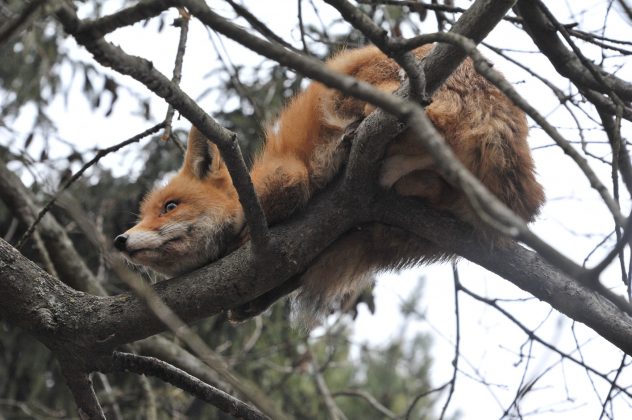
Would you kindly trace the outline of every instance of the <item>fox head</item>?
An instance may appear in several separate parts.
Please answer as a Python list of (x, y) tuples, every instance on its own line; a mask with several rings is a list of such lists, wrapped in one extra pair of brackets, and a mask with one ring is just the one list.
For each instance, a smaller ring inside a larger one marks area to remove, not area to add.
[(173, 276), (189, 272), (219, 258), (225, 254), (244, 226), (243, 212), (229, 174), (216, 146), (210, 142), (196, 129), (192, 128), (189, 134), (185, 159), (182, 168), (165, 186), (149, 192), (142, 202), (140, 209), (140, 219), (136, 225), (114, 239), (114, 244), (131, 262), (149, 267), (168, 276)]

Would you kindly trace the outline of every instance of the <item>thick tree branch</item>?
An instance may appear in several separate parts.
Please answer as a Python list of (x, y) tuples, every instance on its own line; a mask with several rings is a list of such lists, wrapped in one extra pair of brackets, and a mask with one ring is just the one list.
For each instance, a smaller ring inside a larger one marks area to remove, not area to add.
[[(202, 351), (207, 357), (201, 356), (206, 365), (178, 346), (165, 340), (156, 339), (150, 343), (146, 343), (141, 347), (155, 354), (163, 356), (178, 366), (187, 366), (200, 377), (206, 379), (219, 375), (222, 379), (231, 384), (232, 388), (270, 413), (276, 418), (282, 418), (282, 415), (277, 413), (276, 408), (255, 385), (235, 375), (219, 357), (209, 350)], [(61, 266), (63, 270), (69, 277), (62, 277), (61, 280), (78, 290), (105, 297), (106, 293), (85, 265), (67, 236), (65, 231), (50, 214), (46, 214), (39, 226), (45, 233), (44, 237), (48, 241), (44, 243), (55, 250), (55, 266)], [(0, 175), (2, 179), (0, 183), (0, 198), (9, 204), (12, 212), (17, 215), (29, 216), (35, 213), (36, 209), (32, 202), (31, 194), (16, 176), (7, 169), (5, 165), (0, 163)], [(122, 144), (131, 141), (127, 140), (104, 150), (119, 149)], [(118, 270), (120, 278), (127, 278), (131, 273)], [(154, 127), (154, 131), (160, 130), (162, 123)], [(26, 217), (25, 222), (31, 221), (32, 217)]]
[[(629, 314), (632, 308), (619, 296), (602, 287), (597, 292), (593, 286), (582, 285), (580, 281), (570, 278), (552, 266), (535, 253), (514, 242), (508, 242), (502, 245), (487, 243), (466, 232), (468, 228), (456, 220), (446, 217), (437, 220), (437, 213), (421, 207), (414, 201), (401, 198), (395, 206), (391, 197), (376, 202), (375, 207), (383, 210), (382, 222), (406, 229), (456, 252), (456, 253), (502, 277), (541, 300), (545, 301), (559, 311), (573, 319), (586, 324), (599, 334), (628, 354), (632, 351), (632, 318)], [(426, 225), (426, 218), (432, 219), (432, 225)], [(603, 294), (609, 295), (607, 299)]]
[[(416, 201), (392, 196), (375, 201), (359, 202), (338, 184), (317, 198), (301, 217), (271, 229), (272, 256), (268, 262), (270, 269), (255, 276), (250, 248), (246, 246), (217, 262), (190, 274), (156, 284), (153, 289), (184, 321), (192, 321), (244, 303), (282, 283), (287, 278), (306, 267), (316, 255), (343, 232), (355, 225), (373, 218), (408, 230), (445, 248), (450, 249), (511, 281), (574, 319), (585, 323), (628, 354), (632, 351), (632, 320), (614, 304), (594, 291), (565, 276), (541, 259), (538, 255), (515, 244), (496, 247), (473, 235), (463, 223), (425, 207)], [(106, 299), (99, 299), (79, 294), (56, 282), (18, 254), (3, 241), (0, 247), (0, 313), (14, 323), (41, 335), (48, 330), (57, 331), (59, 336), (74, 336), (71, 342), (90, 343), (94, 351), (108, 351), (118, 345), (136, 340), (164, 330), (163, 324), (147, 310), (142, 300), (128, 294)], [(31, 322), (22, 313), (32, 307), (40, 308)], [(20, 278), (34, 278), (26, 291)], [(371, 209), (369, 215), (359, 209)], [(76, 320), (72, 322), (61, 322), (68, 318)], [(299, 239), (296, 230), (304, 233)], [(61, 307), (57, 302), (66, 302)], [(51, 319), (60, 320), (51, 324)]]
[[(39, 235), (46, 248), (57, 273), (61, 279), (75, 289), (84, 291), (97, 295), (106, 295), (104, 289), (96, 280), (91, 272), (75, 249), (64, 228), (49, 214), (44, 214), (38, 228)], [(34, 226), (38, 210), (31, 197), (31, 193), (14, 173), (9, 170), (4, 162), (0, 161), (0, 198), (15, 216), (21, 219), (22, 223)]]
[(582, 89), (586, 88), (596, 90), (603, 93), (607, 93), (609, 89), (614, 90), (621, 99), (628, 102), (632, 100), (632, 85), (612, 75), (608, 75), (600, 69), (596, 68), (607, 82), (606, 86), (595, 78), (590, 70), (586, 68), (575, 54), (567, 49), (558, 36), (556, 28), (539, 8), (536, 1), (530, 0), (519, 0), (513, 10), (524, 20), (523, 26), (540, 50), (549, 60), (560, 74), (567, 77)]

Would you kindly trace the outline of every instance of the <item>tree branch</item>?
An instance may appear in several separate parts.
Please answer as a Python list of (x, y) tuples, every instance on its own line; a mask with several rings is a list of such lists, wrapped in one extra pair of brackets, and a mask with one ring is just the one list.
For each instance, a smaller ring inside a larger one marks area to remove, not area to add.
[(76, 370), (72, 367), (62, 366), (62, 370), (67, 384), (74, 398), (78, 408), (79, 417), (83, 420), (105, 420), (105, 416), (95, 393), (91, 380), (86, 372)]
[(549, 60), (560, 74), (572, 80), (578, 87), (592, 89), (606, 94), (610, 87), (619, 95), (621, 99), (628, 102), (632, 100), (632, 85), (612, 75), (608, 75), (597, 69), (608, 82), (608, 86), (595, 79), (591, 71), (584, 66), (576, 55), (567, 49), (558, 36), (556, 28), (539, 8), (534, 0), (519, 0), (514, 8), (516, 14), (524, 20), (523, 26), (540, 50)]
[[(458, 221), (446, 216), (442, 216), (428, 208), (420, 207), (416, 200), (399, 199), (394, 206), (393, 198), (388, 196), (374, 203), (375, 211), (381, 208), (383, 212), (382, 222), (406, 229), (420, 236), (440, 245), (504, 278), (573, 319), (586, 324), (603, 337), (628, 354), (632, 351), (632, 306), (626, 301), (601, 285), (581, 284), (578, 280), (569, 277), (552, 266), (536, 253), (525, 248), (514, 242), (509, 242), (500, 246), (492, 244), (467, 232), (469, 228)], [(427, 219), (433, 220), (428, 224)]]
[[(38, 232), (60, 279), (75, 289), (84, 291), (97, 295), (106, 295), (103, 287), (99, 284), (74, 248), (71, 241), (63, 227), (50, 215), (46, 213), (41, 220)], [(26, 225), (33, 225), (36, 217), (37, 209), (29, 191), (15, 174), (7, 168), (5, 162), (0, 161), (0, 199), (5, 203), (12, 213)]]
[(110, 360), (100, 370), (104, 372), (125, 371), (154, 376), (188, 392), (197, 398), (213, 405), (223, 411), (235, 417), (250, 420), (261, 420), (270, 418), (245, 403), (220, 390), (209, 385), (178, 368), (155, 358), (119, 352), (115, 352)]
[(426, 87), (425, 74), (422, 66), (418, 65), (416, 58), (412, 52), (403, 50), (398, 50), (392, 47), (392, 41), (387, 32), (374, 23), (362, 10), (345, 0), (326, 0), (324, 1), (338, 10), (345, 20), (349, 22), (354, 28), (358, 29), (375, 45), (386, 55), (395, 60), (404, 71), (408, 77), (410, 88), (410, 94), (412, 99), (423, 104), (429, 104), (430, 98), (426, 92)]
[(164, 127), (166, 123), (162, 122), (120, 143), (105, 149), (98, 150), (94, 157), (80, 168), (81, 169), (67, 179), (54, 195), (51, 197), (38, 213), (18, 242), (16, 248), (20, 249), (32, 233), (37, 225), (63, 192), (79, 178), (80, 178), (85, 171), (94, 165), (102, 158), (110, 153), (115, 152), (128, 145), (139, 141), (151, 134), (155, 133)]
[(246, 167), (238, 142), (236, 134), (224, 128), (215, 121), (175, 84), (154, 68), (152, 63), (142, 58), (128, 55), (124, 51), (100, 38), (109, 30), (135, 22), (146, 16), (155, 16), (159, 11), (171, 6), (188, 6), (188, 1), (174, 1), (154, 0), (141, 3), (93, 23), (79, 20), (74, 10), (66, 6), (58, 9), (57, 16), (68, 33), (74, 36), (77, 41), (93, 54), (95, 59), (103, 65), (130, 76), (142, 83), (176, 109), (206, 136), (217, 145), (227, 166), (244, 211), (252, 240), (256, 250), (265, 251), (267, 240), (267, 222)]

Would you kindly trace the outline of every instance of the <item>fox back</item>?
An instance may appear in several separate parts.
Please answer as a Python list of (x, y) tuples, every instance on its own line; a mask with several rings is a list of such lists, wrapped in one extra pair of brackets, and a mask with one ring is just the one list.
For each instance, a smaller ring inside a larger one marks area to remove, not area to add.
[[(150, 192), (142, 202), (139, 223), (115, 239), (115, 245), (131, 261), (171, 276), (191, 271), (220, 258), (239, 244), (244, 230), (244, 214), (227, 170), (216, 147), (193, 126), (190, 132), (183, 166), (167, 185)], [(428, 116), (462, 163), (496, 196), (524, 220), (532, 221), (544, 200), (543, 188), (535, 179), (534, 167), (527, 141), (527, 125), (524, 113), (476, 71), (469, 59), (464, 61), (435, 94), (426, 110)], [(313, 82), (307, 89), (293, 98), (267, 132), (265, 146), (253, 164), (251, 177), (269, 223), (273, 224), (288, 217), (307, 203), (312, 195), (332, 180), (347, 157), (339, 144), (349, 124), (367, 116), (375, 108), (364, 102)], [(334, 306), (348, 301), (370, 282), (375, 272), (434, 261), (449, 256), (436, 247), (395, 228), (375, 224), (364, 229), (347, 233), (330, 246), (302, 275), (302, 287), (295, 301), (297, 314), (308, 314), (307, 324)], [(380, 168), (379, 181), (381, 186), (402, 195), (418, 197), (435, 206), (449, 211), (462, 220), (476, 224), (477, 218), (464, 194), (440, 175), (432, 159), (410, 130), (406, 130), (389, 144)], [(400, 85), (400, 68), (373, 46), (341, 52), (327, 63), (329, 68), (369, 83), (385, 92), (394, 92)], [(421, 59), (432, 47), (424, 45), (414, 52)]]

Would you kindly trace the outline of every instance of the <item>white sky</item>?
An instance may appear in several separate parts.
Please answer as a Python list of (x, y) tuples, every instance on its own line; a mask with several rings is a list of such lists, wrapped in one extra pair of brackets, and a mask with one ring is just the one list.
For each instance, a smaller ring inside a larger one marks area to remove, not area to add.
[[(461, 294), (461, 352), (460, 367), (467, 375), (460, 374), (450, 412), (461, 411), (466, 419), (499, 418), (512, 399), (525, 370), (526, 358), (519, 355), (526, 336), (491, 308)], [(432, 377), (435, 385), (444, 384), (451, 376), (455, 330), (452, 276), (450, 265), (436, 265), (382, 276), (376, 288), (377, 313), (371, 316), (363, 309), (355, 323), (355, 342), (384, 343), (401, 333), (401, 318), (398, 308), (423, 275), (426, 279), (424, 295), (418, 306), (427, 318), (407, 325), (407, 335), (420, 331), (428, 332), (434, 339)], [(579, 263), (613, 227), (605, 207), (572, 162), (554, 147), (534, 150), (540, 180), (545, 185), (548, 201), (540, 218), (533, 226), (535, 232)], [(584, 370), (567, 361), (560, 364), (558, 356), (535, 344), (525, 378), (533, 378), (551, 366), (556, 365), (525, 398), (521, 406), (523, 414), (534, 411), (542, 413), (538, 418), (555, 419), (599, 418), (601, 405)], [(67, 102), (58, 97), (48, 113), (58, 126), (60, 137), (88, 149), (111, 146), (151, 126), (137, 115), (129, 93), (119, 90), (120, 98), (111, 115), (106, 117), (107, 102), (98, 110), (92, 110), (79, 88), (80, 83), (75, 83)], [(169, 26), (160, 34), (152, 24), (145, 28), (139, 25), (113, 33), (107, 38), (130, 53), (150, 59), (158, 70), (171, 77), (179, 30)], [(218, 81), (203, 76), (220, 66), (202, 24), (194, 20), (191, 24), (181, 86), (194, 98)], [(575, 351), (570, 320), (534, 299), (504, 304), (520, 321), (533, 328), (546, 321), (537, 331), (540, 337), (568, 352)], [(547, 88), (489, 51), (483, 50), (486, 54), (526, 98), (555, 125), (569, 128), (575, 125)], [(247, 2), (249, 9), (283, 38), (298, 45), (296, 2), (269, 0)], [(522, 299), (530, 297), (508, 282), (464, 260), (458, 267), (465, 286), (485, 296), (509, 299)], [(588, 363), (605, 373), (617, 368), (621, 360), (621, 352), (582, 325), (576, 324), (575, 329)], [(569, 4), (576, 11), (586, 11), (578, 16), (581, 29), (588, 31), (601, 27), (604, 1), (582, 0), (548, 2), (547, 6), (566, 24)], [(535, 50), (528, 38), (503, 21), (485, 41), (493, 45), (518, 50)], [(513, 55), (564, 89), (568, 86), (543, 58), (534, 54), (517, 53)], [(230, 60), (250, 67), (263, 59), (229, 40), (224, 41)], [(131, 173), (143, 162), (115, 153), (102, 161), (121, 175)], [(24, 139), (33, 114), (25, 111), (16, 124), (17, 137), (0, 131), (0, 142), (21, 149), (22, 141), (11, 142), (11, 138)], [(628, 40), (629, 28), (613, 10), (610, 15), (608, 36)], [(531, 130), (530, 141), (533, 148), (553, 143), (538, 128)], [(117, 79), (141, 96), (151, 96), (143, 86), (127, 77)], [(164, 117), (166, 105), (155, 97), (152, 101), (153, 116), (156, 122)], [(610, 186), (610, 168), (590, 160), (603, 182)], [(632, 408), (620, 398), (615, 405), (620, 418), (632, 418)], [(92, 58), (71, 41), (66, 46), (76, 56), (90, 63)], [(618, 272), (611, 268), (605, 275), (606, 283), (613, 286), (620, 284)], [(69, 150), (60, 143), (49, 151), (51, 156), (66, 156)], [(217, 96), (212, 94), (203, 99), (202, 106), (212, 112)], [(609, 387), (600, 379), (593, 379), (602, 400)], [(325, 21), (335, 16), (332, 7), (321, 5), (321, 16)], [(618, 384), (632, 384), (632, 373), (624, 371)], [(588, 139), (605, 141), (602, 132), (586, 132)], [(619, 77), (632, 80), (629, 65), (618, 72)], [(578, 141), (576, 130), (562, 130), (569, 140)], [(437, 30), (433, 18), (421, 28), (428, 32)], [(305, 20), (315, 21), (307, 2), (304, 7)], [(594, 59), (600, 59), (598, 50), (587, 48), (583, 51)], [(229, 6), (221, 4), (218, 10), (232, 16)], [(590, 146), (596, 154), (606, 155), (608, 150)], [(188, 129), (189, 123), (181, 119), (174, 125)], [(624, 214), (629, 210), (629, 197), (624, 196)], [(470, 1), (456, 1), (457, 5), (468, 8)], [(171, 12), (166, 21), (169, 25), (176, 14)], [(598, 254), (588, 264), (594, 264), (604, 253)], [(66, 78), (72, 76), (69, 68), (64, 68)], [(481, 378), (494, 385), (488, 386), (480, 383)], [(623, 136), (631, 134), (627, 124)], [(34, 149), (30, 153), (37, 156), (40, 150)]]

